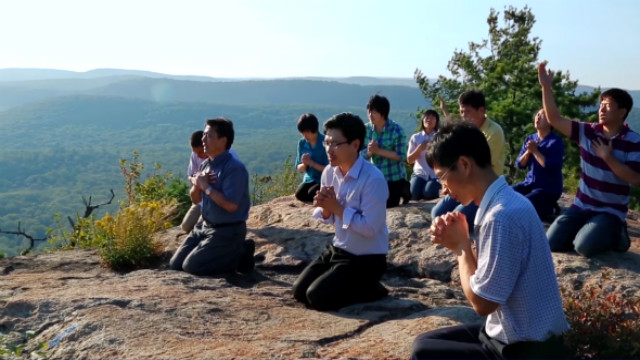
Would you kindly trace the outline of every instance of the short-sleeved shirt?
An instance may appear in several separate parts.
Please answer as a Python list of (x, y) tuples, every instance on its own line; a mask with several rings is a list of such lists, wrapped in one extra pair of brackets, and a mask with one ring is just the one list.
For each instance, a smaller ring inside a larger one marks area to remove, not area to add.
[(369, 160), (374, 165), (382, 172), (387, 181), (394, 181), (406, 179), (406, 170), (404, 164), (406, 160), (407, 142), (404, 131), (400, 125), (390, 119), (387, 119), (385, 125), (380, 133), (376, 132), (373, 124), (369, 123), (365, 124), (366, 128), (365, 144), (364, 148), (361, 152), (361, 155), (367, 158), (367, 152), (366, 145), (373, 139), (377, 142), (379, 147), (385, 150), (389, 150), (397, 153), (401, 160), (397, 161), (375, 154), (373, 154)]
[[(302, 163), (301, 158), (303, 154), (308, 153), (310, 154), (312, 160), (316, 163), (325, 166), (329, 163), (327, 154), (324, 145), (325, 135), (318, 133), (316, 144), (313, 146), (306, 140), (302, 138), (298, 141), (296, 160), (296, 166)], [(310, 166), (305, 169), (305, 174), (303, 179), (303, 183), (312, 183), (310, 182), (320, 183), (321, 176), (321, 172)]]
[[(426, 158), (426, 154), (427, 150), (426, 149), (420, 152), (418, 157), (414, 163), (413, 170), (413, 174), (422, 178), (426, 180), (433, 179), (437, 179), (434, 171), (428, 164)], [(419, 146), (423, 143), (431, 141), (435, 135), (437, 131), (434, 131), (428, 134), (423, 130), (419, 132), (412, 135), (410, 139), (407, 152), (407, 156), (415, 150)]]
[(627, 214), (631, 188), (630, 184), (618, 177), (604, 161), (594, 152), (592, 143), (596, 138), (607, 144), (612, 140), (613, 155), (616, 159), (636, 172), (640, 172), (640, 135), (632, 130), (625, 124), (619, 133), (609, 140), (605, 138), (602, 124), (579, 122), (573, 120), (571, 130), (571, 140), (579, 145), (581, 161), (581, 175), (578, 190), (573, 205), (584, 210), (609, 213), (615, 215), (624, 221)]
[(208, 171), (210, 170), (217, 175), (217, 179), (216, 183), (212, 185), (213, 189), (221, 192), (227, 200), (238, 205), (237, 211), (231, 213), (226, 210), (217, 204), (208, 196), (202, 191), (202, 215), (203, 219), (210, 223), (220, 224), (237, 222), (247, 220), (250, 206), (249, 185), (249, 179), (248, 172), (242, 162), (231, 155), (228, 150), (213, 159), (209, 158), (201, 165), (201, 170)]
[(532, 204), (527, 198), (516, 192), (508, 185), (502, 175), (492, 183), (483, 196), (474, 222), (477, 235), (477, 268), (470, 280), (470, 285), (473, 292), (480, 297), (499, 304), (498, 308), (487, 317), (485, 328), (488, 335), (506, 344), (522, 341), (543, 341), (553, 335), (558, 335), (568, 329), (548, 241), (544, 229)]
[[(562, 171), (564, 152), (564, 144), (561, 137), (553, 132), (551, 132), (541, 140), (536, 132), (526, 137), (521, 150), (515, 162), (518, 168), (529, 168), (523, 184), (550, 194), (561, 194), (563, 189), (563, 178)], [(525, 165), (522, 165), (519, 160), (527, 150), (527, 142), (532, 141), (538, 143), (538, 149), (545, 159), (545, 166), (543, 167), (532, 154)]]
[(480, 128), (481, 131), (485, 136), (489, 145), (491, 154), (491, 160), (492, 166), (497, 175), (502, 175), (503, 173), (505, 157), (505, 140), (502, 128), (495, 122), (488, 118), (486, 118), (484, 123)]
[(386, 203), (388, 195), (388, 184), (379, 170), (359, 156), (347, 174), (342, 174), (338, 166), (327, 166), (323, 172), (321, 186), (333, 186), (337, 199), (344, 208), (343, 218), (333, 215), (326, 219), (322, 219), (322, 208), (316, 208), (313, 213), (314, 217), (327, 224), (335, 224), (335, 235), (332, 242), (333, 246), (344, 250), (356, 255), (386, 254), (389, 249), (389, 236), (386, 221)]

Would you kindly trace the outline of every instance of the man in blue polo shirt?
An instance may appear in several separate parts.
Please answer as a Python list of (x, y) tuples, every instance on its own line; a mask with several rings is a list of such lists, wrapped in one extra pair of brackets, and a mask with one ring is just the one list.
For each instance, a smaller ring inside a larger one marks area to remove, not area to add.
[(199, 275), (212, 275), (236, 270), (245, 273), (253, 270), (255, 245), (252, 240), (245, 241), (247, 220), (250, 206), (248, 173), (244, 165), (229, 152), (234, 139), (233, 123), (226, 118), (207, 119), (203, 137), (204, 150), (208, 157), (202, 164), (190, 192), (193, 203), (202, 202), (202, 222), (198, 223), (178, 249), (170, 261), (170, 269), (180, 270)]

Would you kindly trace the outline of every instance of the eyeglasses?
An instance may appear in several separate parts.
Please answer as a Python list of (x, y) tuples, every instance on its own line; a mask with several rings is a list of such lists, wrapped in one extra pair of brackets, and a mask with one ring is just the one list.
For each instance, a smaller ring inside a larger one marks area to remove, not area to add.
[(455, 170), (455, 164), (449, 168), (445, 171), (439, 176), (438, 177), (441, 183), (445, 184), (446, 186), (447, 181), (446, 179), (448, 176), (451, 170)]
[(339, 143), (327, 141), (325, 140), (323, 143), (324, 147), (327, 148), (332, 148), (334, 149), (341, 145), (349, 142), (350, 141), (337, 142)]

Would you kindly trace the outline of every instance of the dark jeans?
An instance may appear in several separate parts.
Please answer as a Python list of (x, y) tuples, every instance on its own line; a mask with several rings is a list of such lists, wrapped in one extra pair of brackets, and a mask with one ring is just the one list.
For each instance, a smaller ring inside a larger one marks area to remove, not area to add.
[(386, 254), (357, 256), (329, 244), (320, 256), (305, 268), (293, 285), (293, 294), (295, 299), (317, 310), (335, 310), (348, 305), (361, 302), (373, 301), (386, 296), (386, 290), (379, 282), (386, 268)]
[(434, 178), (427, 180), (414, 174), (412, 174), (410, 181), (410, 188), (412, 200), (422, 200), (420, 199), (430, 200), (438, 198), (441, 187), (441, 185), (438, 180), (439, 179)]
[(458, 211), (464, 214), (467, 220), (469, 228), (469, 235), (473, 234), (474, 228), (474, 222), (476, 213), (479, 207), (473, 202), (466, 206), (462, 205), (454, 198), (447, 194), (432, 208), (431, 212), (432, 220), (436, 217), (448, 213), (446, 212)]
[(513, 189), (519, 193), (527, 197), (533, 205), (540, 219), (543, 220), (552, 218), (554, 209), (561, 194), (553, 194), (545, 192), (540, 189), (533, 189), (531, 185), (524, 185), (522, 182), (513, 186)]
[(625, 252), (629, 247), (628, 241), (623, 241), (622, 236), (624, 223), (616, 216), (611, 214), (599, 212), (587, 211), (572, 206), (566, 210), (563, 214), (556, 218), (547, 231), (547, 235), (551, 251), (557, 252), (574, 250), (585, 257), (590, 257), (597, 254), (611, 250)]
[(245, 252), (244, 241), (246, 234), (246, 222), (243, 222), (227, 226), (215, 227), (207, 226), (203, 220), (194, 228), (176, 251), (170, 261), (170, 269), (175, 270), (181, 270), (192, 274), (201, 275), (212, 275), (234, 271), (238, 265), (241, 257)]
[(562, 336), (554, 336), (542, 342), (530, 341), (519, 342), (507, 345), (489, 337), (484, 331), (484, 325), (478, 324), (469, 324), (443, 328), (421, 334), (414, 340), (411, 359), (522, 359), (526, 358), (533, 359), (568, 358), (567, 350), (564, 346)]
[(312, 202), (316, 194), (320, 187), (320, 184), (316, 182), (312, 182), (308, 183), (301, 183), (298, 187), (295, 193), (295, 197), (299, 200), (303, 202)]
[(386, 203), (386, 208), (392, 208), (398, 206), (400, 203), (400, 199), (403, 198), (403, 204), (409, 201), (411, 196), (410, 191), (409, 184), (406, 179), (401, 179), (396, 181), (387, 181), (388, 186), (389, 196)]

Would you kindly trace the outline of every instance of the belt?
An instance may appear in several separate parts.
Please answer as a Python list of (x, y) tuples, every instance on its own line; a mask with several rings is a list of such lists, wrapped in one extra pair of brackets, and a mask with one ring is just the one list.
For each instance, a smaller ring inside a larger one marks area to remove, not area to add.
[(244, 220), (234, 222), (222, 223), (211, 223), (205, 220), (204, 221), (206, 227), (215, 228), (219, 228), (226, 227), (243, 224), (247, 221)]

